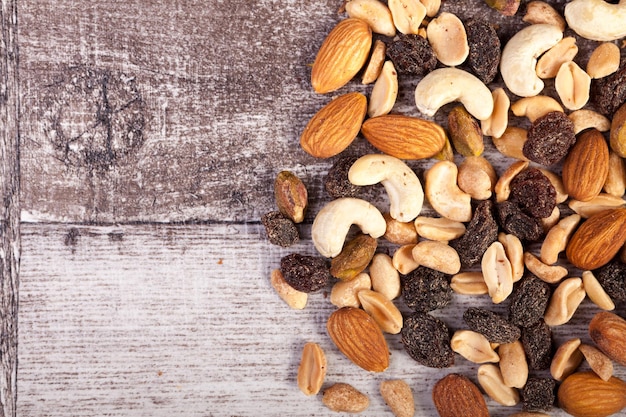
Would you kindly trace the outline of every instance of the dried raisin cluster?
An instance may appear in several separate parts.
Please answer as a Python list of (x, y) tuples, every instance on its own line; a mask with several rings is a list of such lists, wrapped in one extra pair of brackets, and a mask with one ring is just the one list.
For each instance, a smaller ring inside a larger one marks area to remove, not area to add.
[(405, 276), (404, 280), (402, 293), (405, 302), (407, 306), (417, 312), (426, 312), (442, 308), (448, 305), (452, 299), (452, 292), (448, 278), (445, 274), (423, 266), (421, 266), (416, 269)]
[(441, 320), (429, 314), (416, 312), (405, 318), (403, 328), (401, 332), (401, 339), (407, 353), (416, 361), (424, 366), (436, 368), (445, 368), (454, 365), (454, 353), (451, 349), (450, 344), (450, 333), (446, 324)]

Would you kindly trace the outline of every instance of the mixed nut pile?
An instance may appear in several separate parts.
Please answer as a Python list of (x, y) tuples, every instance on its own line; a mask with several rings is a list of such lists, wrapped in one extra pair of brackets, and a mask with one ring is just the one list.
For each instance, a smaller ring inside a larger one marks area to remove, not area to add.
[[(391, 360), (385, 334), (399, 334), (407, 354), (421, 365), (440, 369), (453, 366), (456, 353), (479, 366), (475, 377), (450, 373), (433, 385), (432, 400), (440, 416), (489, 416), (483, 393), (506, 407), (522, 403), (518, 416), (544, 416), (556, 405), (574, 416), (599, 417), (620, 412), (626, 405), (626, 383), (613, 375), (613, 361), (626, 367), (626, 320), (611, 312), (626, 296), (626, 65), (615, 42), (626, 38), (626, 5), (596, 0), (573, 0), (565, 5), (563, 16), (546, 1), (525, 3), (523, 21), (529, 23), (503, 43), (491, 23), (476, 19), (463, 21), (454, 14), (440, 10), (440, 0), (347, 0), (341, 9), (348, 14), (327, 35), (312, 66), (311, 83), (316, 93), (327, 94), (345, 86), (361, 72), (363, 84), (373, 84), (369, 98), (358, 92), (347, 92), (333, 99), (313, 116), (301, 135), (300, 146), (316, 158), (338, 157), (325, 178), (325, 189), (333, 199), (316, 214), (310, 233), (319, 257), (289, 253), (271, 275), (271, 284), (290, 308), (303, 309), (309, 294), (332, 286), (329, 302), (338, 307), (327, 320), (328, 335), (346, 357), (366, 371), (385, 372)], [(262, 216), (271, 243), (287, 248), (299, 240), (298, 223), (303, 222), (308, 204), (307, 186), (294, 173), (285, 170), (276, 176), (274, 187), (277, 210)], [(508, 317), (480, 306), (461, 312), (466, 328), (451, 332), (445, 322), (429, 313), (449, 305), (453, 294), (488, 295), (494, 304), (508, 305)], [(311, 342), (304, 345), (296, 383), (305, 395), (317, 395), (324, 382), (327, 364), (321, 345)], [(555, 348), (551, 329), (569, 322), (586, 297), (600, 309), (588, 325), (592, 346), (575, 337)], [(325, 389), (321, 401), (333, 411), (362, 412), (369, 406), (369, 398), (347, 383), (339, 383)], [(405, 381), (391, 379), (380, 383), (380, 393), (396, 417), (414, 416), (413, 392)], [(392, 113), (398, 96), (398, 76), (416, 77), (415, 104), (421, 117)], [(382, 183), (389, 201), (388, 213), (358, 196), (360, 188)], [(500, 176), (484, 155), (485, 135), (511, 164)], [(361, 134), (379, 153), (356, 157), (339, 155)], [(485, 0), (489, 6), (508, 17), (518, 13), (520, 0)], [(597, 43), (584, 70), (577, 59), (577, 38)], [(434, 158), (423, 178), (404, 161)], [(460, 103), (448, 111), (446, 128), (432, 120), (452, 102)], [(508, 126), (512, 117), (527, 119), (529, 128)], [(488, 86), (499, 75), (506, 89)], [(400, 298), (411, 314), (402, 314), (396, 303)], [(546, 92), (544, 80), (550, 79), (556, 94)], [(387, 242), (393, 251), (380, 251), (379, 239)], [(577, 370), (585, 360), (590, 371)], [(548, 369), (550, 377), (537, 374)]]

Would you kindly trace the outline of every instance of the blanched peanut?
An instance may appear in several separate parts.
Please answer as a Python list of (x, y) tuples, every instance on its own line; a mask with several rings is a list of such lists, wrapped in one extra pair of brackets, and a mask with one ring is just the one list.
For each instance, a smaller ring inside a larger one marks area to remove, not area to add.
[(570, 110), (577, 110), (581, 108), (588, 102), (590, 93), (591, 79), (588, 74), (581, 69), (575, 62), (571, 61), (562, 64), (555, 78), (555, 88), (564, 106)]
[(426, 10), (426, 14), (428, 17), (432, 17), (436, 16), (440, 9), (441, 4), (441, 0), (420, 0), (421, 3), (425, 6)]
[(308, 294), (297, 290), (292, 287), (286, 282), (282, 273), (279, 269), (277, 269), (272, 271), (270, 279), (271, 285), (282, 300), (290, 307), (294, 309), (304, 309), (308, 300)]
[(461, 237), (466, 231), (465, 225), (461, 222), (451, 220), (444, 217), (438, 218), (422, 216), (418, 216), (414, 222), (417, 233), (420, 236), (427, 239), (445, 242)]
[(587, 64), (586, 70), (590, 77), (595, 79), (607, 76), (615, 72), (619, 69), (620, 61), (620, 50), (618, 46), (610, 42), (601, 43), (592, 53)]
[(580, 109), (569, 114), (568, 117), (574, 124), (574, 132), (577, 134), (589, 128), (594, 128), (602, 132), (609, 131), (611, 122), (604, 116), (594, 111), (587, 109)]
[(404, 245), (397, 249), (392, 258), (393, 265), (400, 274), (405, 275), (411, 272), (419, 267), (419, 263), (414, 260), (412, 253), (413, 248), (417, 245), (413, 244), (410, 244), (408, 245)]
[(481, 156), (469, 156), (464, 159), (459, 166), (457, 179), (459, 188), (476, 200), (485, 200), (490, 198), (494, 189), (497, 179), (497, 175), (495, 170), (488, 160)]
[(501, 344), (498, 348), (498, 353), (500, 357), (499, 367), (503, 378), (504, 383), (507, 387), (516, 388), (523, 388), (527, 382), (529, 371), (524, 349), (521, 341), (518, 340), (511, 343)]
[(508, 259), (511, 264), (513, 282), (519, 281), (523, 276), (525, 268), (524, 261), (524, 249), (521, 241), (516, 235), (500, 232), (498, 235), (498, 241), (503, 245)]
[(462, 272), (454, 275), (451, 279), (450, 285), (453, 291), (459, 294), (468, 295), (479, 295), (488, 294), (488, 289), (481, 272)]
[(511, 192), (510, 188), (510, 184), (514, 177), (528, 167), (529, 162), (525, 161), (517, 161), (509, 166), (505, 172), (500, 177), (495, 185), (496, 201), (499, 202), (507, 201)]
[(543, 1), (530, 1), (526, 7), (526, 13), (522, 20), (525, 22), (533, 24), (550, 24), (558, 27), (562, 32), (565, 31), (566, 25), (565, 19), (549, 4)]
[(600, 193), (599, 195), (591, 200), (584, 202), (576, 200), (571, 200), (568, 204), (569, 207), (583, 218), (587, 218), (602, 211), (609, 209), (620, 207), (626, 205), (626, 201), (619, 197), (604, 193)]
[(357, 293), (358, 298), (364, 310), (373, 317), (376, 322), (384, 332), (391, 334), (396, 334), (400, 332), (402, 328), (403, 320), (402, 314), (398, 309), (388, 298), (381, 294), (371, 290), (364, 289)]
[(496, 241), (491, 244), (484, 254), (481, 261), (481, 267), (484, 279), (489, 291), (489, 295), (494, 303), (498, 304), (505, 300), (511, 293), (513, 288), (513, 284), (512, 267), (506, 255), (503, 245)]
[(382, 213), (387, 225), (383, 238), (388, 241), (400, 245), (415, 244), (418, 240), (417, 232), (413, 222), (401, 222), (391, 217), (390, 213)]
[(516, 101), (511, 107), (512, 112), (519, 117), (527, 117), (531, 123), (532, 122), (550, 112), (555, 111), (564, 112), (562, 107), (553, 97), (542, 95), (535, 96), (522, 98)]
[(362, 77), (362, 84), (366, 85), (375, 82), (380, 74), (382, 70), (385, 61), (386, 53), (386, 44), (381, 40), (377, 39), (374, 44), (370, 58)]
[(507, 406), (513, 406), (520, 402), (519, 392), (515, 388), (507, 387), (504, 382), (500, 369), (495, 364), (483, 364), (478, 369), (478, 382), (489, 397), (500, 404)]
[(360, 273), (353, 279), (349, 281), (338, 281), (333, 285), (330, 296), (330, 302), (339, 308), (346, 307), (360, 307), (360, 302), (357, 296), (358, 292), (362, 290), (371, 288), (371, 281), (370, 276), (366, 273)]
[(479, 333), (469, 330), (458, 330), (453, 335), (451, 339), (451, 347), (454, 352), (458, 353), (466, 359), (474, 363), (498, 362), (500, 359), (498, 355), (494, 350), (485, 336)]
[(609, 171), (603, 188), (606, 193), (620, 198), (624, 196), (626, 189), (626, 166), (624, 165), (624, 161), (618, 154), (611, 150), (609, 156)]
[(386, 61), (384, 64), (381, 72), (375, 83), (371, 93), (367, 111), (369, 117), (375, 117), (387, 114), (392, 110), (395, 104), (398, 93), (398, 79), (396, 71), (392, 61)]
[(581, 340), (577, 338), (571, 339), (563, 343), (556, 351), (551, 363), (550, 372), (553, 378), (558, 381), (562, 381), (576, 370), (582, 361), (583, 357), (582, 353), (578, 349), (581, 344)]
[(559, 265), (547, 265), (540, 260), (530, 252), (526, 252), (524, 255), (524, 262), (529, 271), (545, 282), (552, 284), (557, 283), (567, 276), (568, 272), (567, 269)]
[(600, 308), (606, 311), (610, 311), (615, 309), (615, 305), (613, 301), (596, 278), (592, 271), (583, 271), (582, 275), (583, 285), (590, 300)]
[(549, 230), (542, 244), (540, 257), (542, 262), (548, 265), (551, 265), (557, 262), (559, 254), (565, 249), (570, 238), (581, 219), (580, 215), (576, 214), (573, 214), (564, 218), (556, 225)]
[(371, 280), (371, 285), (374, 290), (384, 295), (389, 299), (392, 300), (398, 297), (401, 291), (401, 283), (399, 274), (393, 265), (392, 258), (388, 255), (384, 253), (378, 253), (374, 255), (369, 267), (369, 273)]
[(298, 386), (303, 393), (308, 396), (317, 394), (320, 390), (323, 384), (326, 375), (327, 363), (324, 352), (318, 344), (310, 342), (304, 345), (300, 364), (298, 369), (297, 380)]
[(445, 243), (437, 241), (421, 241), (413, 248), (412, 253), (413, 259), (420, 265), (448, 274), (454, 274), (458, 273), (461, 267), (460, 259), (456, 250)]
[(572, 61), (579, 51), (574, 37), (565, 37), (549, 50), (541, 56), (537, 63), (536, 70), (538, 76), (543, 79), (554, 78), (559, 70), (562, 64)]
[(463, 63), (469, 55), (469, 48), (466, 31), (462, 22), (456, 15), (446, 12), (442, 12), (427, 25), (427, 38), (438, 60), (446, 66), (457, 66)]
[(506, 156), (523, 161), (529, 161), (524, 155), (522, 150), (527, 138), (527, 130), (519, 127), (512, 126), (508, 126), (500, 137), (492, 137), (492, 141), (499, 152)]
[(553, 293), (548, 304), (544, 317), (545, 323), (550, 326), (557, 326), (567, 323), (571, 318), (586, 295), (583, 285), (582, 279), (576, 277), (563, 280)]
[(503, 88), (497, 88), (492, 93), (494, 104), (494, 108), (490, 117), (481, 121), (481, 129), (484, 135), (499, 138), (504, 134), (508, 125), (508, 113), (510, 106), (510, 99)]

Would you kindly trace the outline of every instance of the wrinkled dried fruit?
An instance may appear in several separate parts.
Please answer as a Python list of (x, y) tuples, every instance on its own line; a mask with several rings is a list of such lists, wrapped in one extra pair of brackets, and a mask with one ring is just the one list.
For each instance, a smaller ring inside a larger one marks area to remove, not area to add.
[(474, 331), (482, 334), (492, 343), (511, 343), (519, 339), (521, 335), (520, 329), (498, 314), (483, 308), (471, 307), (463, 313), (463, 319), (470, 329)]
[(497, 204), (497, 208), (499, 223), (506, 232), (514, 235), (521, 240), (532, 241), (536, 241), (540, 239), (544, 233), (543, 226), (540, 219), (525, 214), (522, 210), (516, 203), (509, 201), (505, 201)]
[(419, 363), (424, 366), (436, 368), (445, 368), (454, 365), (454, 353), (450, 347), (450, 337), (449, 330), (445, 323), (439, 319), (425, 313), (413, 313), (404, 320), (404, 325), (401, 334), (401, 340), (409, 356)]
[(409, 35), (399, 35), (397, 39), (390, 43), (387, 48), (387, 55), (394, 65), (399, 74), (410, 75), (424, 75), (434, 70), (437, 64), (437, 59), (433, 50), (428, 41), (419, 35), (407, 34)]
[(523, 407), (524, 411), (548, 411), (553, 407), (555, 400), (555, 391), (556, 381), (550, 378), (544, 378), (530, 377), (521, 392)]
[(358, 158), (355, 156), (343, 156), (337, 159), (327, 173), (324, 182), (324, 187), (328, 194), (335, 199), (345, 197), (357, 197), (363, 188), (355, 185), (350, 182), (348, 178), (348, 173), (351, 167)]
[(492, 82), (497, 74), (501, 53), (501, 45), (500, 40), (494, 28), (488, 23), (483, 20), (472, 19), (465, 22), (465, 26), (470, 50), (467, 63), (471, 71), (485, 84)]
[(376, 251), (377, 245), (377, 240), (368, 235), (363, 234), (359, 234), (345, 244), (340, 254), (331, 260), (330, 272), (332, 276), (342, 280), (350, 280), (354, 278), (366, 268), (369, 264)]
[(592, 81), (591, 95), (593, 103), (598, 111), (604, 115), (611, 116), (626, 100), (626, 61), (624, 61), (619, 69), (609, 76), (596, 80)]
[(282, 258), (280, 268), (286, 282), (298, 291), (309, 293), (317, 291), (323, 288), (328, 284), (332, 277), (331, 277), (326, 259), (318, 256), (309, 256), (293, 253)]
[(534, 370), (544, 370), (550, 367), (552, 355), (552, 334), (551, 330), (542, 319), (539, 322), (529, 327), (522, 328), (521, 339), (528, 362), (529, 369)]
[(602, 287), (611, 298), (614, 301), (622, 301), (626, 300), (626, 264), (616, 260), (613, 260), (593, 273)]
[(437, 382), (433, 387), (432, 398), (436, 408), (440, 417), (457, 417), (461, 416), (484, 417), (489, 417), (489, 412), (486, 403), (482, 394), (478, 387), (470, 380), (465, 376), (457, 374), (449, 374)]
[(465, 233), (461, 237), (450, 242), (450, 245), (458, 252), (463, 267), (470, 267), (478, 264), (481, 260), (484, 253), (491, 244), (498, 239), (498, 226), (494, 217), (492, 200), (484, 200), (475, 209), (472, 219), (468, 225)]
[(448, 305), (452, 298), (452, 290), (450, 286), (449, 281), (445, 274), (423, 266), (422, 265), (404, 277), (402, 295), (407, 306), (417, 312), (426, 312), (444, 307)]
[(531, 161), (547, 166), (555, 164), (562, 160), (576, 140), (573, 122), (562, 112), (554, 111), (556, 112), (550, 112), (534, 121), (528, 130), (527, 139), (523, 147), (523, 154)]
[(510, 183), (510, 187), (511, 191), (509, 201), (516, 203), (528, 214), (536, 218), (544, 218), (549, 217), (556, 205), (556, 191), (550, 180), (538, 169), (530, 167), (524, 170), (515, 176)]
[(529, 327), (537, 323), (542, 319), (548, 304), (551, 293), (551, 289), (548, 284), (531, 274), (527, 274), (522, 279), (509, 298), (510, 299), (509, 312), (509, 321), (518, 326), (523, 327)]
[(299, 240), (299, 232), (293, 221), (278, 211), (273, 211), (262, 216), (261, 220), (265, 228), (269, 240), (272, 244), (284, 247), (288, 247), (298, 242)]

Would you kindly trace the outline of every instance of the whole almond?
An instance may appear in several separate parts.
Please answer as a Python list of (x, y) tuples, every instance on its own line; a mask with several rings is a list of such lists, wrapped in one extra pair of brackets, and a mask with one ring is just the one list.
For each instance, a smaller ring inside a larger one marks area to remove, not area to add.
[(618, 252), (626, 240), (626, 208), (616, 208), (602, 211), (589, 217), (577, 230), (573, 235), (568, 244), (566, 251), (567, 259), (575, 266), (584, 270), (594, 270), (608, 263)]
[(434, 156), (444, 147), (447, 138), (444, 129), (436, 123), (415, 117), (394, 114), (376, 117), (366, 120), (361, 127), (361, 133), (374, 147), (387, 154), (398, 158), (411, 160), (428, 158)]
[(362, 93), (354, 92), (339, 96), (320, 109), (307, 124), (300, 138), (300, 143), (303, 149), (312, 156), (319, 158), (328, 158), (338, 154), (347, 148), (355, 140), (367, 111), (367, 99)]
[(581, 134), (574, 145), (569, 152), (564, 162), (562, 174), (562, 180), (567, 192), (571, 198), (581, 201), (588, 201), (597, 196), (601, 192), (607, 177), (609, 169), (609, 150), (606, 141), (601, 133), (595, 129), (590, 129)]
[(557, 396), (559, 405), (563, 410), (575, 417), (605, 417), (620, 412), (626, 405), (626, 383), (617, 377), (611, 377), (608, 381), (604, 381), (593, 372), (589, 371), (575, 373), (566, 378), (559, 387)]
[(484, 417), (489, 417), (489, 412), (484, 398), (478, 387), (470, 380), (466, 377), (458, 374), (450, 374), (437, 382), (434, 387), (432, 393), (432, 398), (440, 417), (456, 417), (461, 416)]
[(591, 338), (599, 349), (603, 352), (610, 358), (619, 363), (626, 366), (626, 320), (613, 313), (604, 311), (596, 314), (592, 319), (589, 325), (589, 333)]
[(374, 319), (366, 312), (360, 309), (351, 307), (344, 307), (332, 313), (327, 322), (327, 330), (334, 343), (345, 356), (357, 365), (368, 371), (375, 372), (383, 372), (389, 365), (389, 350), (381, 329)]
[(323, 94), (334, 91), (345, 85), (358, 73), (365, 63), (368, 57), (372, 41), (372, 32), (367, 22), (356, 18), (349, 18), (339, 22), (326, 37), (318, 52), (312, 68), (311, 81), (314, 91), (318, 93)]

